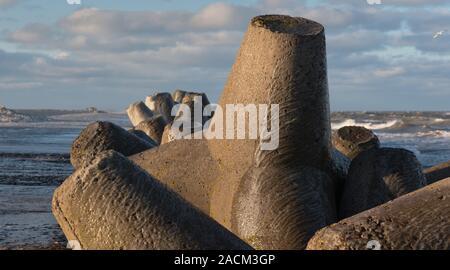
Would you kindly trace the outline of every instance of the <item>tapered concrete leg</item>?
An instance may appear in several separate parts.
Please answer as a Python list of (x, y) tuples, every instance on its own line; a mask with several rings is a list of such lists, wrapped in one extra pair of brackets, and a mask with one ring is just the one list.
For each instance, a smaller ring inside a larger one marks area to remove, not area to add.
[(128, 116), (133, 126), (136, 126), (143, 121), (150, 120), (153, 116), (154, 115), (152, 111), (142, 102), (137, 102), (135, 103), (130, 105), (127, 111)]
[(157, 145), (157, 143), (150, 138), (146, 133), (140, 130), (131, 129), (127, 131), (134, 135), (135, 135), (143, 140), (148, 142), (154, 145)]
[(133, 129), (142, 131), (147, 135), (154, 141), (159, 145), (161, 142), (164, 130), (165, 127), (167, 123), (165, 119), (162, 115), (157, 115), (148, 120), (144, 121), (137, 125), (137, 126)]
[(268, 250), (296, 250), (305, 249), (308, 242), (316, 231), (336, 221), (336, 211), (331, 207), (335, 204), (333, 190), (333, 183), (327, 174), (311, 167), (291, 167), (287, 165), (270, 165), (256, 166), (250, 169), (243, 179), (236, 195), (232, 215), (232, 231), (236, 232), (240, 237), (257, 249)]
[[(286, 16), (271, 15), (256, 17), (251, 21), (221, 98), (220, 105), (225, 108), (227, 104), (279, 104), (279, 148), (268, 153), (276, 164), (266, 164), (275, 168), (280, 168), (277, 164), (285, 164), (291, 167), (309, 167), (324, 171), (331, 160), (331, 138), (325, 38), (323, 25), (306, 19)], [(223, 224), (229, 226), (231, 219), (231, 208), (243, 176), (249, 168), (255, 166), (256, 154), (261, 141), (257, 140), (211, 140), (209, 146), (212, 156), (221, 161), (222, 172), (213, 192), (211, 203), (211, 215)], [(273, 176), (273, 184), (278, 181), (283, 183), (289, 179), (279, 178), (268, 168)], [(317, 194), (309, 195), (320, 197), (326, 191), (316, 190)], [(291, 185), (286, 182), (286, 193), (290, 192)], [(224, 125), (226, 130), (226, 108), (224, 110)], [(301, 213), (295, 212), (286, 214), (296, 215)], [(274, 213), (282, 210), (273, 208)], [(298, 230), (311, 230), (305, 227)], [(280, 170), (278, 175), (285, 175)]]
[(450, 178), (448, 178), (409, 194), (403, 196), (395, 200), (341, 221), (317, 232), (308, 244), (308, 249), (315, 250), (362, 250), (376, 247), (383, 250), (450, 250)]
[(449, 161), (447, 162), (446, 162), (424, 170), (424, 173), (427, 179), (427, 183), (430, 184), (434, 183), (443, 179), (450, 177), (450, 161)]
[(164, 118), (164, 120), (168, 123), (172, 122), (174, 117), (171, 114), (172, 109), (174, 105), (174, 102), (172, 97), (171, 94), (167, 93), (157, 93), (156, 95), (150, 96), (147, 97), (145, 102), (146, 106), (150, 108), (155, 114), (160, 115)]
[(372, 149), (362, 153), (352, 161), (347, 180), (345, 184), (340, 207), (340, 218), (345, 218), (382, 204), (425, 186), (426, 180), (422, 172), (422, 166), (412, 152), (403, 149), (382, 148), (378, 149)]
[(120, 127), (114, 124), (107, 122), (96, 122), (87, 126), (80, 134), (73, 143), (71, 149), (71, 162), (74, 168), (79, 168), (84, 162), (89, 162), (102, 152), (108, 150), (114, 150), (126, 156), (129, 156), (152, 148), (156, 146), (156, 144), (147, 140), (144, 140)]
[(372, 148), (380, 148), (380, 142), (377, 136), (371, 131), (363, 127), (353, 126), (348, 126), (340, 129), (335, 132), (332, 137), (332, 142), (334, 147), (343, 154), (349, 158), (353, 159), (359, 154), (364, 151), (368, 150)]
[(174, 102), (179, 103), (181, 103), (183, 98), (187, 92), (182, 90), (178, 90), (180, 89), (176, 90), (172, 93), (172, 97), (174, 101)]
[(332, 159), (329, 170), (333, 181), (335, 193), (335, 198), (336, 206), (340, 205), (345, 184), (347, 180), (348, 176), (349, 169), (351, 164), (351, 160), (346, 156), (339, 151), (333, 148), (332, 153)]
[(78, 241), (82, 249), (160, 249), (164, 250), (215, 249), (251, 249), (244, 242), (184, 200), (119, 153), (112, 151), (101, 153), (92, 163), (79, 169), (58, 188), (54, 195), (52, 207), (56, 218), (68, 239)]

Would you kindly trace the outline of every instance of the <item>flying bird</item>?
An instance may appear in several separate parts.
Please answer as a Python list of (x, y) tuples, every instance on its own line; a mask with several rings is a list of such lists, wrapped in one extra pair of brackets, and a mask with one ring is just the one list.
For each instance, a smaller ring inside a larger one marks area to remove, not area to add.
[(445, 32), (447, 32), (447, 30), (441, 30), (443, 31), (436, 32), (433, 37), (433, 39), (435, 39), (439, 38), (444, 35)]

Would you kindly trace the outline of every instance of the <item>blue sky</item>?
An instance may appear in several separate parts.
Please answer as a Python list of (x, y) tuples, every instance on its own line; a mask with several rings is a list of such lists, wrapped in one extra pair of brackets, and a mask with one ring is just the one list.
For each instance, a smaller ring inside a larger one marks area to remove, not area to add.
[(450, 29), (450, 3), (445, 0), (382, 0), (382, 5), (370, 5), (364, 0), (249, 0), (245, 1), (179, 0), (84, 0), (81, 5), (68, 5), (66, 0), (0, 0), (0, 104), (15, 108), (79, 108), (94, 106), (109, 110), (122, 110), (129, 104), (157, 91), (172, 91), (179, 88), (206, 92), (214, 101), (218, 99), (249, 20), (259, 14), (275, 13), (306, 17), (322, 23), (326, 26), (331, 105), (333, 110), (450, 110), (450, 35), (447, 31), (440, 38), (432, 39), (435, 32)]

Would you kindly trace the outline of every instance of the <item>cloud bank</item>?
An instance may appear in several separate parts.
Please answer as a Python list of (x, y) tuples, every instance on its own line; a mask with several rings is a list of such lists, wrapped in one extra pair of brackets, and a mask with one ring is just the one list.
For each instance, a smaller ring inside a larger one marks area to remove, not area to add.
[[(330, 0), (314, 5), (308, 5), (292, 0), (262, 0), (252, 5), (235, 5), (223, 2), (214, 2), (196, 11), (134, 11), (106, 10), (88, 7), (79, 9), (53, 23), (32, 22), (15, 29), (3, 30), (2, 41), (14, 47), (16, 51), (0, 50), (0, 98), (17, 107), (71, 107), (98, 106), (110, 109), (121, 110), (129, 103), (157, 91), (171, 91), (177, 88), (204, 91), (214, 100), (218, 99), (221, 91), (250, 18), (258, 14), (276, 13), (307, 17), (325, 25), (327, 36), (330, 88), (333, 110), (450, 110), (450, 80), (448, 73), (450, 66), (450, 36), (444, 35), (438, 39), (432, 39), (434, 32), (450, 28), (450, 11), (444, 1), (418, 1), (385, 0), (383, 5), (369, 6), (364, 0), (340, 1)], [(28, 101), (30, 96), (36, 96), (37, 105)], [(0, 1), (1, 6), (12, 1)]]

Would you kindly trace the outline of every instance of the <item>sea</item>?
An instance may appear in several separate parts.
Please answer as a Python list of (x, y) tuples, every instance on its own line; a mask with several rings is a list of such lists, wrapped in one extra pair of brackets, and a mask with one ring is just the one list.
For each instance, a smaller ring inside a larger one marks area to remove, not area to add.
[[(17, 110), (0, 118), (0, 249), (57, 249), (65, 247), (65, 240), (51, 212), (51, 201), (53, 192), (73, 171), (69, 155), (72, 142), (89, 123), (97, 121), (109, 121), (126, 128), (132, 127), (125, 113), (88, 112), (82, 111)], [(374, 131), (379, 137), (383, 147), (404, 148), (414, 152), (425, 168), (450, 160), (450, 112), (333, 112), (332, 117), (332, 130), (351, 125), (363, 126)]]

